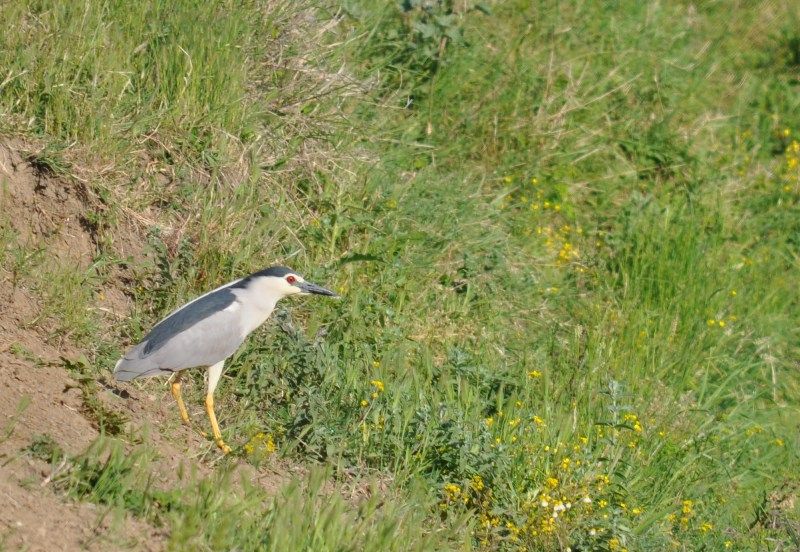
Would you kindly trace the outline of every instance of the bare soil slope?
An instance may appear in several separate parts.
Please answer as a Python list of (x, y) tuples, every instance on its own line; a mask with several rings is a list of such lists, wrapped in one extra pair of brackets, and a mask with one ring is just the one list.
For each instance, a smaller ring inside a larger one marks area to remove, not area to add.
[[(0, 546), (15, 550), (96, 550), (125, 549), (158, 550), (165, 548), (166, 531), (129, 516), (119, 521), (94, 504), (76, 502), (53, 489), (52, 478), (59, 468), (32, 455), (29, 448), (36, 439), (46, 435), (68, 454), (78, 454), (100, 435), (96, 423), (88, 413), (81, 388), (66, 369), (64, 359), (77, 359), (82, 355), (67, 336), (55, 334), (49, 326), (36, 293), (19, 282), (9, 260), (12, 243), (3, 243), (5, 260), (0, 275), (0, 498), (6, 506), (0, 509)], [(92, 262), (97, 243), (92, 226), (85, 217), (91, 208), (101, 208), (83, 186), (71, 179), (57, 176), (28, 159), (24, 142), (8, 140), (0, 142), (0, 215), (18, 250), (45, 255), (46, 262), (84, 269)], [(136, 385), (118, 385), (109, 378), (101, 382), (98, 396), (106, 409), (123, 414), (134, 430), (146, 435), (160, 455), (153, 469), (165, 486), (177, 482), (180, 465), (190, 464), (195, 473), (208, 473), (217, 455), (212, 443), (180, 424), (167, 388), (154, 381), (143, 389)], [(121, 275), (118, 286), (109, 288), (98, 300), (98, 311), (107, 316), (106, 324), (125, 316), (131, 303), (122, 288), (125, 277)], [(249, 472), (250, 478), (269, 489), (276, 489), (285, 478), (273, 473)], [(114, 241), (123, 256), (142, 254), (136, 250), (136, 236)]]

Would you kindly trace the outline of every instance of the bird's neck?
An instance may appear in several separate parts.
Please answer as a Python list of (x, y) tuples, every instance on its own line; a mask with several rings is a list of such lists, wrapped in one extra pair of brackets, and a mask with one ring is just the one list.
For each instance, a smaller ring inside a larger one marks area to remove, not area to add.
[(273, 311), (280, 297), (268, 282), (256, 282), (245, 290), (235, 292), (242, 311), (242, 328), (245, 335), (247, 335), (253, 331), (266, 321)]

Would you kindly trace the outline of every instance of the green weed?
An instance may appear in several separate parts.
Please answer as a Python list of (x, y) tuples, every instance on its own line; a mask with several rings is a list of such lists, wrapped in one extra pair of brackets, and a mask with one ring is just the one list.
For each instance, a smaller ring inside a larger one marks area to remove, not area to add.
[(124, 415), (107, 407), (97, 395), (96, 375), (84, 356), (74, 360), (62, 358), (66, 370), (77, 382), (82, 395), (83, 412), (99, 431), (112, 436), (117, 436), (123, 433), (128, 420)]
[(51, 436), (45, 434), (36, 436), (28, 446), (26, 450), (32, 457), (52, 464), (55, 464), (64, 458), (65, 454), (63, 450)]

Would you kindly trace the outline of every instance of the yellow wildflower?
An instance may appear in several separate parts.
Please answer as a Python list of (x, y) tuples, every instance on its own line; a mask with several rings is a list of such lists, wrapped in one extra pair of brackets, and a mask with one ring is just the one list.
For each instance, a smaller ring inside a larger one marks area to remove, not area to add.
[(442, 487), (445, 493), (448, 498), (454, 498), (458, 497), (461, 493), (461, 489), (459, 485), (452, 483), (447, 483)]
[(257, 454), (260, 455), (268, 455), (274, 453), (276, 450), (276, 446), (272, 435), (263, 433), (260, 432), (253, 436), (244, 447), (244, 451), (249, 455)]

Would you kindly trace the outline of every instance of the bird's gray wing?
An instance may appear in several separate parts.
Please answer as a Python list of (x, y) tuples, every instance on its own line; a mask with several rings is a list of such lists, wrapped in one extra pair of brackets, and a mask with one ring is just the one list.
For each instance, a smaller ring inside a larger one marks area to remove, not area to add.
[(157, 324), (153, 328), (143, 340), (145, 344), (144, 353), (149, 354), (157, 350), (178, 334), (192, 327), (203, 320), (217, 313), (222, 312), (237, 300), (229, 284), (206, 294), (186, 304), (169, 315)]
[(242, 306), (230, 290), (223, 288), (200, 298), (176, 311), (156, 325), (143, 341), (134, 347), (118, 362), (114, 372), (116, 379), (126, 381), (140, 377), (147, 377), (202, 366), (210, 366), (232, 355), (245, 339), (240, 313)]

